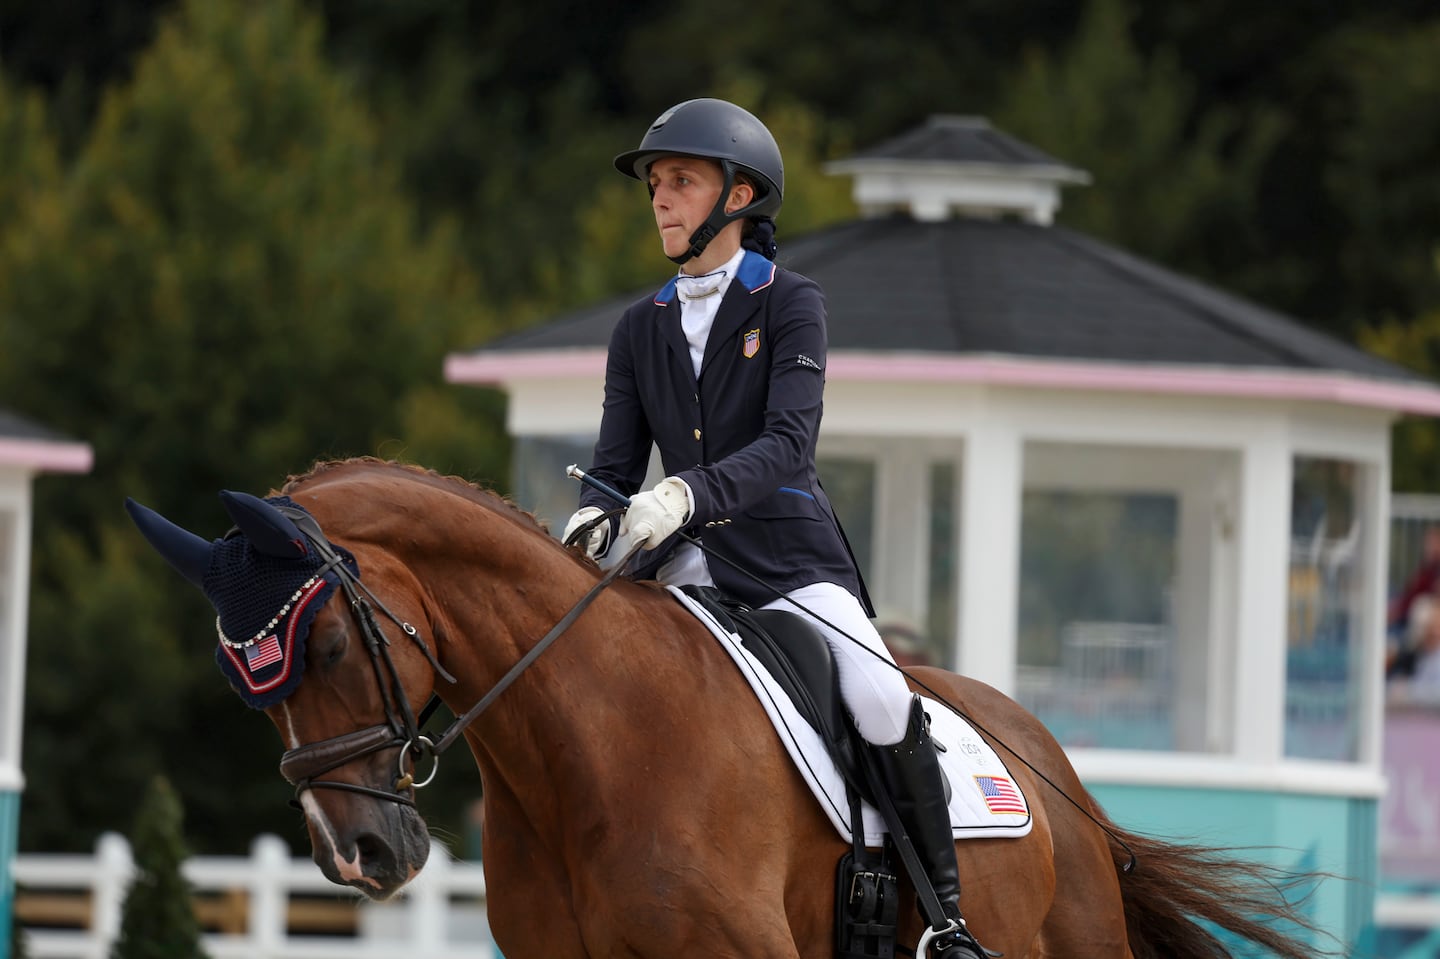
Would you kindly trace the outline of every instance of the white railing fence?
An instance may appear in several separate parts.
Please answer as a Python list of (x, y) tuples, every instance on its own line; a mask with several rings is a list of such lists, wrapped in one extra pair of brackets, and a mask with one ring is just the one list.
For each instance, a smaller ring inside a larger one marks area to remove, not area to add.
[[(475, 959), (495, 959), (485, 914), (485, 884), (480, 864), (455, 861), (447, 848), (435, 842), (427, 865), (398, 898), (388, 903), (372, 903), (329, 882), (309, 858), (293, 858), (285, 842), (272, 834), (256, 837), (248, 857), (195, 856), (185, 862), (182, 873), (192, 885), (204, 932), (203, 945), (213, 959)], [(124, 898), (136, 867), (126, 838), (109, 832), (99, 838), (94, 854), (20, 854), (12, 863), (17, 890), (15, 922), (23, 926), (29, 955), (35, 959), (105, 959), (120, 930)]]

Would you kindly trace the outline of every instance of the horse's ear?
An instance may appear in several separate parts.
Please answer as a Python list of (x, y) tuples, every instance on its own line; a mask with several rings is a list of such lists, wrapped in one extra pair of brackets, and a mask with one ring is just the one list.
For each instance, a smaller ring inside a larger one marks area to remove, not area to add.
[(210, 564), (213, 547), (211, 543), (173, 523), (154, 511), (127, 497), (126, 508), (134, 523), (147, 540), (179, 573), (196, 586), (203, 589), (204, 576)]
[(304, 535), (294, 523), (271, 504), (260, 498), (243, 492), (222, 491), (219, 496), (227, 512), (255, 549), (263, 554), (285, 559), (297, 559), (307, 554), (308, 548)]

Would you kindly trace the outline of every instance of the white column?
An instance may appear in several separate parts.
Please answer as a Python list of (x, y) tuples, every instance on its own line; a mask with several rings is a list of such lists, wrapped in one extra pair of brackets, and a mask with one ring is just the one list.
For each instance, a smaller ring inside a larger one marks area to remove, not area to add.
[(897, 608), (923, 624), (928, 602), (928, 572), (930, 517), (929, 463), (923, 448), (907, 442), (888, 446), (876, 460), (875, 523), (873, 542), (876, 553), (873, 569), (866, 572), (873, 578), (867, 585), (877, 607)]
[(118, 939), (122, 924), (124, 899), (136, 869), (128, 840), (118, 833), (106, 832), (98, 838), (96, 848), (92, 906), (92, 931), (97, 942), (107, 953), (111, 945)]
[(1238, 503), (1236, 574), (1236, 640), (1234, 650), (1234, 705), (1235, 753), (1242, 762), (1270, 765), (1283, 756), (1290, 535), (1293, 463), (1287, 434), (1278, 426), (1250, 439), (1243, 448)]
[(985, 419), (967, 434), (959, 487), (959, 540), (960, 562), (958, 592), (958, 671), (992, 685), (1010, 695), (1015, 691), (1020, 520), (1023, 474), (1023, 442), (1015, 430)]
[(12, 479), (0, 475), (0, 584), (0, 790), (20, 792), (23, 780), (21, 773), (24, 687), (26, 671), (26, 639), (31, 523), (30, 479), (29, 475)]
[(1360, 518), (1363, 556), (1359, 564), (1364, 576), (1361, 616), (1358, 633), (1364, 654), (1359, 665), (1362, 697), (1359, 707), (1362, 711), (1358, 761), (1377, 771), (1381, 768), (1384, 718), (1384, 660), (1387, 640), (1386, 633), (1390, 520), (1390, 457), (1387, 431), (1384, 454), (1375, 461), (1362, 464), (1357, 489), (1357, 514)]
[(437, 952), (449, 942), (449, 935), (447, 918), (449, 883), (451, 868), (450, 851), (440, 843), (432, 841), (431, 850), (425, 866), (409, 885), (406, 900), (410, 919), (408, 945), (420, 953)]
[(1207, 722), (1211, 708), (1209, 664), (1213, 660), (1209, 640), (1212, 632), (1210, 610), (1212, 562), (1217, 536), (1213, 467), (1188, 481), (1179, 492), (1176, 545), (1176, 563), (1170, 610), (1172, 628), (1171, 669), (1174, 685), (1175, 749), (1202, 752), (1209, 746)]
[(260, 955), (275, 955), (284, 947), (288, 932), (289, 877), (291, 865), (290, 849), (284, 840), (272, 834), (261, 834), (252, 841), (250, 851), (250, 871), (249, 906), (247, 932), (250, 946)]

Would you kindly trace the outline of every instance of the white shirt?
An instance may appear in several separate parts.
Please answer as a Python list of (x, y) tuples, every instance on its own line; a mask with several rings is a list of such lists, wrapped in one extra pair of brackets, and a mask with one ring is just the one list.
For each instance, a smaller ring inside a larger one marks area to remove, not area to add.
[[(716, 270), (701, 277), (691, 277), (682, 271), (677, 278), (677, 291), (681, 309), (681, 324), (687, 342), (695, 376), (699, 378), (709, 334), (720, 305), (746, 252), (742, 246), (730, 259)], [(714, 290), (701, 296), (688, 296), (686, 287), (705, 291)], [(701, 282), (709, 280), (716, 281), (713, 286), (710, 282)]]

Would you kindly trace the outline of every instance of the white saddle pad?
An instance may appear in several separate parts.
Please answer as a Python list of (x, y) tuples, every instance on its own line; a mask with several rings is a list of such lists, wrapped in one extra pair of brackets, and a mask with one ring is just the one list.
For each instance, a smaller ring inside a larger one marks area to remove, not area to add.
[[(944, 705), (926, 698), (926, 710), (931, 718), (931, 735), (946, 748), (939, 758), (951, 785), (950, 818), (955, 838), (1023, 837), (1033, 827), (1027, 800), (994, 750), (959, 716)], [(841, 837), (850, 842), (849, 806), (843, 778), (819, 737), (766, 668), (745, 649), (739, 636), (725, 629), (702, 607), (676, 587), (667, 587), (674, 597), (708, 628), (730, 655), (758, 697), (795, 764)], [(881, 846), (886, 829), (878, 812), (867, 803), (862, 805), (863, 843), (871, 848)]]

